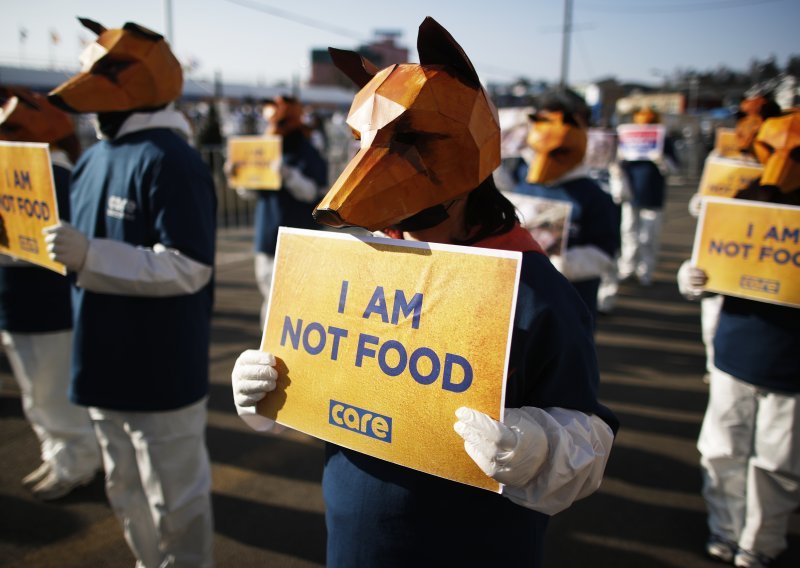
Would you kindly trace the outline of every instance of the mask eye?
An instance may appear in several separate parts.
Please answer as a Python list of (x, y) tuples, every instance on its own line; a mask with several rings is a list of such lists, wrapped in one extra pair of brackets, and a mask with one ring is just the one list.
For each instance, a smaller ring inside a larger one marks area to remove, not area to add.
[(765, 142), (761, 141), (757, 142), (757, 143), (761, 151), (768, 155), (772, 155), (774, 152), (774, 148), (769, 144)]
[(410, 132), (401, 132), (395, 134), (393, 138), (395, 142), (410, 146), (414, 146), (420, 136), (416, 133)]
[(792, 149), (789, 154), (791, 160), (795, 161), (796, 162), (800, 162), (800, 146), (799, 146)]
[(120, 73), (132, 64), (132, 61), (116, 60), (104, 58), (96, 62), (92, 69), (92, 73), (95, 74), (104, 76), (116, 84), (118, 75)]

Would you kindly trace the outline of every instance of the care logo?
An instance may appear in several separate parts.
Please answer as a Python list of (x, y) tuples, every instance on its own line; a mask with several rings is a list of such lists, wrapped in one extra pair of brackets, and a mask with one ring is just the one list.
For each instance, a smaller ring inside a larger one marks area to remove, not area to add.
[(391, 443), (392, 425), (392, 418), (334, 400), (330, 400), (329, 411), (329, 424), (355, 432), (384, 442)]
[(107, 216), (120, 219), (129, 220), (133, 220), (136, 212), (137, 206), (136, 202), (120, 196), (112, 195), (108, 197), (107, 208)]

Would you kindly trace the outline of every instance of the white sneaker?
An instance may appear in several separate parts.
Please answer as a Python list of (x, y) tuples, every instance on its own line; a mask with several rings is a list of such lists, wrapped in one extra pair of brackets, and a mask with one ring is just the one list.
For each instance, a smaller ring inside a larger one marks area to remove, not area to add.
[(741, 549), (739, 549), (735, 555), (734, 566), (738, 568), (769, 568), (773, 563), (774, 560), (762, 554)]
[(55, 472), (50, 471), (47, 476), (34, 486), (31, 490), (35, 497), (41, 500), (46, 501), (58, 499), (65, 496), (75, 489), (89, 484), (94, 478), (96, 474), (95, 472), (76, 479), (62, 479), (57, 476)]
[(734, 543), (716, 535), (711, 535), (706, 545), (706, 554), (711, 557), (722, 562), (729, 563), (733, 560), (738, 546)]
[(22, 485), (30, 489), (42, 480), (50, 473), (51, 469), (49, 462), (43, 462), (39, 467), (24, 477), (21, 481)]

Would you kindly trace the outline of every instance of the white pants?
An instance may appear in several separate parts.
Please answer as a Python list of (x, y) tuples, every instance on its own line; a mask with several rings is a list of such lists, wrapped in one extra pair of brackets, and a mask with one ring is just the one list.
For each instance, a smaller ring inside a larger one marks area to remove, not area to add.
[(24, 412), (39, 440), (42, 461), (48, 463), (59, 478), (65, 480), (77, 480), (95, 473), (101, 466), (100, 451), (87, 409), (70, 402), (68, 398), (70, 375), (72, 340), (72, 330), (46, 333), (24, 333), (1, 331), (0, 336), (15, 378), (19, 385)]
[(618, 292), (619, 286), (616, 263), (613, 263), (610, 267), (601, 274), (601, 280), (598, 289), (597, 308), (599, 312), (609, 313), (614, 309)]
[(774, 557), (785, 549), (788, 520), (800, 503), (800, 395), (787, 395), (758, 389), (712, 367), (710, 382), (710, 398), (698, 441), (704, 480), (703, 493), (708, 509), (708, 524), (711, 532), (738, 544), (740, 548)]
[(154, 568), (166, 566), (198, 568), (212, 566), (213, 522), (210, 496), (211, 482), (210, 464), (205, 442), (206, 404), (204, 400), (178, 410), (162, 412), (121, 412), (89, 408), (102, 449), (106, 475), (106, 492), (113, 509), (123, 528), (125, 539), (136, 557), (138, 567)]
[(618, 272), (620, 277), (624, 279), (634, 274), (643, 282), (650, 282), (656, 265), (660, 244), (660, 237), (663, 213), (659, 210), (636, 207), (625, 201), (621, 207), (621, 221), (620, 225), (621, 241), (621, 251), (618, 263)]
[(261, 312), (261, 328), (265, 325), (266, 314), (271, 287), (274, 264), (274, 256), (265, 253), (257, 252), (255, 255), (255, 277), (257, 285), (263, 297)]
[(706, 369), (709, 374), (712, 369), (714, 361), (714, 353), (713, 342), (717, 327), (720, 313), (723, 301), (723, 296), (716, 294), (701, 299), (701, 321), (702, 339), (705, 347), (706, 355)]

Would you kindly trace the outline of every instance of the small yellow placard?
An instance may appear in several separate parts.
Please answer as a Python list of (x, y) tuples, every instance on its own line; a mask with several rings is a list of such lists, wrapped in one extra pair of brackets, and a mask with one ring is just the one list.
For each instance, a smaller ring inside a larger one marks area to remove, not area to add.
[(275, 135), (265, 135), (263, 136), (243, 136), (228, 138), (227, 149), (230, 175), (228, 181), (229, 187), (236, 188), (271, 190), (278, 190), (281, 186), (280, 168), (282, 156), (282, 137)]
[(456, 408), (467, 405), (502, 421), (509, 348), (515, 310), (521, 253), (321, 232), (280, 227), (268, 313), (261, 348), (278, 357), (279, 386), (256, 407), (259, 414), (316, 437), (385, 460), (451, 480), (498, 492), (500, 484), (485, 475), (465, 452), (462, 439), (453, 429)]
[(724, 127), (718, 127), (715, 131), (715, 140), (714, 149), (719, 156), (737, 158), (741, 156), (736, 136), (736, 132), (734, 128)]
[(42, 229), (56, 224), (60, 221), (48, 145), (43, 143), (0, 142), (0, 216), (2, 216), (4, 230), (0, 235), (0, 252), (52, 270), (65, 275), (67, 270), (64, 265), (50, 259), (47, 252)]
[(800, 207), (794, 206), (768, 204), (744, 200), (714, 198), (704, 198), (695, 238), (692, 259), (693, 263), (705, 271), (709, 278), (706, 288), (710, 291), (778, 304), (800, 307)]
[(711, 155), (706, 159), (698, 190), (701, 195), (716, 197), (733, 197), (741, 190), (747, 187), (751, 182), (760, 178), (764, 167), (756, 161), (748, 161)]

